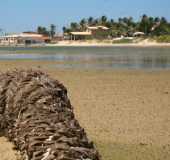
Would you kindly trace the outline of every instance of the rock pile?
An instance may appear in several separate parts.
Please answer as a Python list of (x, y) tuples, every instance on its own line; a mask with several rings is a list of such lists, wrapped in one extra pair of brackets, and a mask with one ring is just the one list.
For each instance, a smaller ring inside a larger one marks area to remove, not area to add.
[(5, 136), (11, 141), (15, 144), (17, 150), (21, 152), (23, 159), (28, 160), (99, 160), (100, 157), (94, 146), (92, 142), (89, 141), (83, 128), (81, 128), (78, 122), (74, 116), (73, 109), (67, 96), (67, 90), (62, 84), (55, 80), (51, 79), (45, 74), (40, 71), (35, 71), (31, 70), (27, 71), (22, 70), (5, 73), (0, 75), (0, 129), (1, 133)]

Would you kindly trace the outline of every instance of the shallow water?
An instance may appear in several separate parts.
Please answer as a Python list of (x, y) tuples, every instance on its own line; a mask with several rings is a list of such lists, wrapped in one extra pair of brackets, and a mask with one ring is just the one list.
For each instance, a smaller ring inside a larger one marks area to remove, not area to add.
[(64, 62), (56, 65), (52, 67), (63, 68), (69, 68), (90, 69), (144, 69), (151, 70), (170, 69), (170, 47), (112, 47), (39, 47), (33, 48), (29, 47), (0, 47), (0, 60), (27, 60), (40, 60), (51, 61)]

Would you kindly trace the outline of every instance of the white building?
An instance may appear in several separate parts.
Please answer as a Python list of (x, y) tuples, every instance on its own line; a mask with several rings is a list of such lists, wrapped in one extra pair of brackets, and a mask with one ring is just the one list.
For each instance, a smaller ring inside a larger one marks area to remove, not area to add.
[(43, 35), (31, 32), (24, 32), (26, 33), (14, 34), (2, 36), (0, 38), (0, 45), (12, 45), (25, 44), (23, 45), (31, 44), (44, 43), (48, 37), (43, 36)]
[(87, 39), (91, 37), (92, 39), (92, 37), (94, 38), (98, 38), (97, 35), (98, 32), (103, 33), (102, 35), (104, 36), (104, 34), (106, 34), (105, 38), (106, 38), (109, 36), (107, 35), (109, 28), (105, 26), (87, 26), (86, 30), (81, 32), (80, 31), (76, 32), (70, 32), (70, 39), (72, 40), (76, 40)]

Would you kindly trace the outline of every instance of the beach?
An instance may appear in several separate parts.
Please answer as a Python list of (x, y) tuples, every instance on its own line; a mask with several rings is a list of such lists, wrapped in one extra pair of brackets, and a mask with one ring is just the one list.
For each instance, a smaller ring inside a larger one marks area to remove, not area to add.
[(40, 47), (141, 47), (145, 48), (148, 47), (170, 47), (170, 43), (166, 42), (157, 42), (153, 40), (147, 39), (139, 40), (136, 42), (123, 43), (119, 42), (120, 43), (115, 42), (112, 40), (76, 40), (78, 41), (70, 40), (66, 40), (60, 41), (53, 43), (42, 43), (26, 45), (24, 44), (17, 44), (4, 45), (0, 44), (0, 46), (1, 48), (6, 47)]
[[(157, 160), (155, 159), (164, 160), (169, 160), (170, 154), (170, 103), (169, 99), (170, 93), (170, 70), (160, 71), (125, 70), (93, 70), (65, 69), (47, 68), (46, 64), (50, 63), (51, 64), (57, 62), (21, 60), (23, 61), (15, 60), (17, 61), (0, 61), (0, 71), (3, 72), (16, 68), (28, 68), (39, 69), (49, 74), (52, 78), (57, 79), (63, 83), (68, 88), (68, 95), (74, 108), (74, 112), (82, 127), (85, 128), (89, 138), (94, 142), (99, 151), (102, 156), (103, 160)], [(16, 160), (15, 152), (12, 149), (12, 145), (3, 138), (5, 137), (0, 137), (0, 160)]]
[(94, 41), (96, 40), (88, 41), (59, 41), (58, 43), (54, 44), (45, 44), (45, 46), (49, 47), (62, 46), (66, 46), (64, 47), (70, 46), (74, 46), (72, 47), (76, 46), (80, 47), (80, 46), (84, 47), (97, 46), (110, 47), (108, 46), (113, 47), (170, 47), (170, 43), (160, 43), (153, 41), (151, 41), (147, 39), (140, 41), (136, 43), (113, 43), (113, 41)]

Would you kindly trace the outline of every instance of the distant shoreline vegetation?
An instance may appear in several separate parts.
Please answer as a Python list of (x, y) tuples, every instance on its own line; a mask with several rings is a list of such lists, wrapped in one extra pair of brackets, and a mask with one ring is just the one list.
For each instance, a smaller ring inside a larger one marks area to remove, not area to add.
[(67, 27), (63, 27), (63, 32), (66, 33), (78, 31), (85, 31), (88, 25), (89, 26), (105, 26), (109, 28), (109, 34), (114, 37), (117, 37), (121, 35), (130, 36), (131, 36), (136, 32), (141, 32), (145, 33), (146, 36), (151, 36), (170, 35), (170, 24), (165, 17), (155, 17), (147, 16), (145, 13), (139, 21), (134, 21), (133, 17), (126, 17), (120, 18), (116, 21), (113, 19), (109, 19), (105, 16), (104, 16), (97, 18), (90, 17), (86, 19), (84, 18), (78, 22), (71, 22), (69, 26)]
[[(72, 22), (67, 26), (65, 26), (61, 29), (63, 29), (63, 34), (57, 34), (56, 30), (56, 26), (53, 24), (50, 25), (50, 27), (38, 26), (35, 33), (31, 31), (29, 32), (22, 32), (25, 33), (30, 34), (34, 34), (34, 37), (38, 35), (35, 34), (40, 34), (43, 36), (40, 41), (44, 41), (46, 43), (58, 43), (58, 41), (69, 40), (73, 41), (78, 40), (86, 40), (90, 41), (91, 40), (104, 41), (104, 40), (115, 43), (136, 43), (143, 40), (147, 39), (151, 41), (162, 43), (170, 43), (170, 22), (164, 17), (155, 17), (147, 16), (145, 13), (139, 20), (135, 21), (132, 17), (128, 17), (118, 18), (118, 20), (110, 19), (106, 16), (102, 16), (98, 18), (91, 17), (82, 19), (78, 22)], [(0, 33), (2, 34), (4, 30), (0, 29)], [(6, 40), (6, 37), (3, 37), (4, 40)], [(9, 37), (13, 40), (14, 37)], [(11, 40), (9, 40), (9, 45), (10, 43)], [(1, 41), (2, 43), (2, 39), (0, 39)]]
[[(148, 15), (144, 14), (139, 21), (134, 21), (133, 17), (126, 17), (120, 18), (116, 21), (113, 19), (109, 19), (105, 16), (104, 16), (97, 18), (90, 17), (86, 19), (87, 18), (84, 18), (78, 22), (71, 22), (69, 26), (65, 27), (64, 25), (63, 29), (63, 33), (65, 34), (69, 34), (72, 32), (82, 32), (87, 30), (87, 27), (92, 26), (104, 26), (109, 28), (110, 29), (106, 32), (100, 32), (96, 33), (100, 40), (101, 39), (105, 39), (105, 37), (107, 37), (111, 39), (118, 37), (124, 36), (125, 37), (134, 37), (135, 32), (136, 33), (144, 33), (143, 37), (147, 38), (148, 37), (159, 42), (170, 42), (170, 22), (164, 17), (155, 17), (147, 16)], [(95, 37), (91, 37), (92, 39)]]

